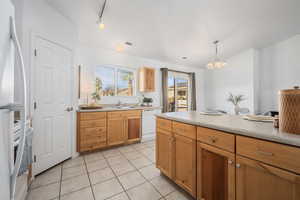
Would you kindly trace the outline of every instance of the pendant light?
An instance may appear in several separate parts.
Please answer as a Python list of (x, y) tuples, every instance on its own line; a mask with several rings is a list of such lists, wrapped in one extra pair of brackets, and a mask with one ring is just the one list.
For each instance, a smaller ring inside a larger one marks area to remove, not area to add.
[(215, 46), (215, 50), (216, 48), (215, 55), (216, 53), (214, 60), (208, 63), (207, 66), (208, 69), (219, 69), (224, 67), (224, 65), (225, 67), (227, 63), (226, 62), (221, 60), (219, 56), (218, 58), (218, 45), (219, 41), (217, 40), (218, 41), (214, 41), (213, 43)]
[(105, 25), (103, 21), (103, 15), (106, 5), (107, 0), (105, 0), (101, 9), (98, 15), (99, 18), (97, 24), (98, 22), (98, 26), (100, 30), (104, 29), (105, 27)]

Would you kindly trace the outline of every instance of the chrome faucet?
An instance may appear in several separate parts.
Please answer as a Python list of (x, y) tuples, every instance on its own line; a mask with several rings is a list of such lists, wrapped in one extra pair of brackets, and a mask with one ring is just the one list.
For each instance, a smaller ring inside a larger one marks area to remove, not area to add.
[(117, 106), (121, 106), (122, 105), (122, 101), (121, 103), (120, 99), (116, 105)]

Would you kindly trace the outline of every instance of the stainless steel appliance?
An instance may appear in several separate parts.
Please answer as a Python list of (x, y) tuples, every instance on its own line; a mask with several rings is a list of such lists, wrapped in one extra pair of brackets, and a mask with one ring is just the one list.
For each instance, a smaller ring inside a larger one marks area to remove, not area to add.
[[(25, 123), (27, 115), (26, 103), (27, 99), (27, 92), (25, 70), (19, 42), (17, 38), (14, 17), (15, 15), (13, 6), (10, 0), (1, 0), (0, 11), (0, 22), (1, 26), (0, 33), (0, 178), (0, 188), (1, 200), (15, 200), (16, 182), (17, 184), (18, 175), (24, 150), (26, 131), (26, 125)], [(22, 85), (18, 86), (22, 88), (23, 94), (23, 101), (18, 104), (14, 103), (14, 76), (15, 66), (21, 73)], [(14, 152), (15, 143), (14, 139), (14, 111), (20, 111), (20, 135), (16, 155)], [(14, 65), (15, 56), (19, 61), (20, 65)]]

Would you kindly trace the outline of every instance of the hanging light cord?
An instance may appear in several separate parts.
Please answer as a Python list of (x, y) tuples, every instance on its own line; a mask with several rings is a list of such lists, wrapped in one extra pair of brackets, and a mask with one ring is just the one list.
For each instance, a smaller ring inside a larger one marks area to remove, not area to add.
[(100, 9), (99, 16), (99, 20), (101, 21), (103, 15), (106, 5), (107, 0), (105, 0), (101, 10)]

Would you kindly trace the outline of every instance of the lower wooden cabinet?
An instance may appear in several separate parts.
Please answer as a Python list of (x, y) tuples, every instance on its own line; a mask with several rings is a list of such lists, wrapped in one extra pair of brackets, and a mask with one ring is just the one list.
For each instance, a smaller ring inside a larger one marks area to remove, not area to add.
[(196, 197), (196, 140), (175, 134), (174, 137), (175, 138), (174, 143), (174, 176), (173, 178), (176, 183), (182, 187), (187, 191), (194, 197)]
[(173, 153), (172, 154), (173, 148), (173, 142), (174, 140), (171, 132), (160, 129), (157, 129), (156, 142), (156, 167), (161, 170), (162, 174), (163, 173), (170, 178), (174, 177), (173, 176), (173, 157), (172, 159)]
[(131, 110), (129, 111), (100, 112), (77, 112), (77, 151), (81, 153), (88, 151), (96, 150), (107, 147), (117, 145), (131, 143), (140, 141), (141, 137), (141, 110)]
[(141, 115), (138, 115), (134, 116), (128, 116), (126, 120), (126, 122), (127, 126), (126, 126), (128, 138), (127, 142), (135, 142), (140, 140), (141, 136)]
[(226, 151), (219, 149), (215, 147), (198, 142), (197, 147), (197, 196), (199, 200), (235, 200), (235, 155)]
[(125, 143), (127, 140), (127, 134), (125, 121), (124, 117), (121, 116), (119, 117), (108, 118), (107, 127), (107, 144), (110, 145), (117, 145)]
[(156, 154), (156, 164), (163, 174), (171, 178), (174, 182), (199, 200), (300, 200), (300, 181), (298, 156), (300, 151), (298, 148), (285, 145), (242, 136), (237, 136), (205, 128), (198, 128), (196, 141), (194, 137), (195, 133), (194, 126), (168, 120), (158, 118), (157, 123)]
[(277, 168), (268, 165), (258, 161), (256, 161), (239, 156), (237, 156), (236, 161), (236, 177), (237, 175), (236, 184), (236, 188), (237, 200), (300, 200), (300, 176), (290, 172)]

